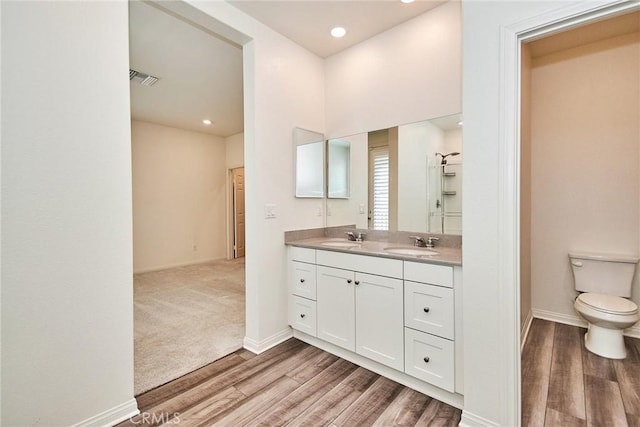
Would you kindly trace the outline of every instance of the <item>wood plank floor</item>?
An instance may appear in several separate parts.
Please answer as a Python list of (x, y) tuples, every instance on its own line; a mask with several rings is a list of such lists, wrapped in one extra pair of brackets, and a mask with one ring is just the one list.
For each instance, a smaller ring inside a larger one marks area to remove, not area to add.
[(118, 425), (123, 427), (163, 425), (196, 426), (334, 426), (457, 426), (461, 416), (461, 411), (296, 339), (291, 339), (259, 355), (241, 350), (137, 397), (141, 414)]
[(586, 350), (584, 343), (585, 329), (534, 318), (522, 355), (522, 426), (583, 426), (640, 427), (640, 339), (625, 337), (628, 355), (625, 360), (613, 360), (600, 357)]

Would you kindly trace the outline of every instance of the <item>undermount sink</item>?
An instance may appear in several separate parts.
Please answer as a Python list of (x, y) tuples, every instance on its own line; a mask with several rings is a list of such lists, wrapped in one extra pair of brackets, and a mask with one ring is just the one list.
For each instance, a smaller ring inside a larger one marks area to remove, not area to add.
[(426, 249), (419, 248), (393, 247), (387, 247), (383, 249), (384, 251), (392, 254), (412, 256), (431, 256), (439, 254), (437, 252)]
[(360, 246), (360, 244), (352, 241), (329, 241), (320, 243), (323, 246), (341, 248), (348, 249), (358, 247)]

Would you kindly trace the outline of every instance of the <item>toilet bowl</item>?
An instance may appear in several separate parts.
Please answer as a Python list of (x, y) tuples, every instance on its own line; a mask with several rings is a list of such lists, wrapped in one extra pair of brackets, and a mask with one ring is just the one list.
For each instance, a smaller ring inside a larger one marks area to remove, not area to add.
[(574, 303), (574, 307), (578, 314), (588, 322), (588, 331), (585, 335), (585, 345), (588, 350), (600, 356), (613, 359), (624, 359), (626, 355), (623, 333), (624, 329), (631, 327), (640, 320), (637, 304), (630, 300), (633, 279), (639, 258), (635, 255), (606, 254), (587, 252), (570, 252), (569, 257), (574, 279), (576, 291), (580, 293)]
[(626, 358), (626, 350), (623, 335), (624, 329), (631, 327), (640, 320), (637, 304), (627, 299), (615, 296), (592, 293), (582, 293), (576, 299), (574, 305), (575, 310), (589, 323), (588, 330), (585, 336), (585, 346), (590, 351), (605, 358), (622, 359)]

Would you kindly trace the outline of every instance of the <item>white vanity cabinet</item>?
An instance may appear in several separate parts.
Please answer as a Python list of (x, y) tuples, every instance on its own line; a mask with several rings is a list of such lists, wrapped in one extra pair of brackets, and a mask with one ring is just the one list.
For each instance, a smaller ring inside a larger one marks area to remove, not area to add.
[(289, 286), (290, 300), (288, 306), (288, 312), (289, 324), (294, 328), (312, 336), (316, 336), (316, 279), (315, 250), (304, 248), (291, 247), (289, 253)]
[(443, 265), (344, 252), (302, 248), (291, 246), (289, 253), (290, 286), (289, 311), (290, 324), (295, 331), (294, 336), (448, 403), (458, 406), (462, 403), (463, 384), (461, 312), (456, 312), (456, 307), (461, 307), (462, 289), (462, 271), (460, 266)]
[(405, 349), (405, 373), (452, 392), (456, 391), (456, 370), (455, 343), (456, 333), (455, 312), (454, 267), (441, 265), (405, 261), (404, 266)]

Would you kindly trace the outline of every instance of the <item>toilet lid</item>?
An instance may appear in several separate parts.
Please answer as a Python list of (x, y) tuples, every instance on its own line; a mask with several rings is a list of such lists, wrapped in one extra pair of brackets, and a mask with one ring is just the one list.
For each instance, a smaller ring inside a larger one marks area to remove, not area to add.
[(615, 296), (592, 293), (583, 293), (578, 296), (578, 298), (581, 302), (597, 310), (613, 314), (632, 314), (637, 312), (638, 306), (633, 302), (627, 299)]

